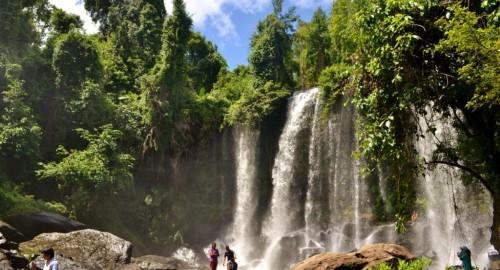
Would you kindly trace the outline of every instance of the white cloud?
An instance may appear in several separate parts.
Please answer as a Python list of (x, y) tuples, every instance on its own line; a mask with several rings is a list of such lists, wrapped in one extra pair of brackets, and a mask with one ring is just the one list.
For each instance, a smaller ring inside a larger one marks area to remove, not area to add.
[(293, 0), (293, 5), (297, 6), (299, 8), (305, 8), (309, 9), (314, 8), (315, 10), (318, 6), (322, 6), (324, 8), (332, 4), (333, 1), (331, 0), (295, 0), (294, 2)]
[(84, 23), (84, 27), (86, 32), (90, 34), (97, 33), (98, 31), (98, 25), (91, 21), (90, 15), (89, 15), (84, 8), (83, 1), (81, 0), (49, 0), (50, 3), (59, 8), (69, 13), (75, 14), (80, 16), (80, 17)]
[[(208, 27), (214, 27), (217, 31), (217, 38), (221, 39), (227, 42), (238, 42), (239, 37), (231, 14), (235, 11), (249, 14), (253, 14), (261, 11), (271, 4), (271, 0), (189, 0), (185, 0), (187, 12), (192, 16), (194, 26), (199, 29), (205, 29)], [(172, 0), (164, 0), (166, 9), (169, 14), (172, 12)]]

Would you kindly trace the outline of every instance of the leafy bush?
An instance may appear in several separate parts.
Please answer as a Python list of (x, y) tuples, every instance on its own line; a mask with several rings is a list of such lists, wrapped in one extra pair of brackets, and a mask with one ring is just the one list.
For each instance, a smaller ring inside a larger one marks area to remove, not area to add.
[(3, 217), (15, 214), (31, 212), (36, 212), (43, 211), (56, 213), (60, 214), (64, 214), (67, 212), (65, 206), (59, 203), (55, 202), (45, 202), (41, 200), (35, 200), (33, 195), (26, 195), (22, 192), (20, 187), (13, 184), (5, 179), (5, 177), (0, 176), (0, 217)]
[[(403, 259), (398, 259), (398, 270), (419, 270), (426, 269), (432, 262), (432, 260), (425, 258), (418, 258), (418, 259), (410, 261), (402, 260)], [(373, 269), (378, 270), (390, 270), (394, 269), (386, 263), (383, 263), (379, 265), (373, 268)]]

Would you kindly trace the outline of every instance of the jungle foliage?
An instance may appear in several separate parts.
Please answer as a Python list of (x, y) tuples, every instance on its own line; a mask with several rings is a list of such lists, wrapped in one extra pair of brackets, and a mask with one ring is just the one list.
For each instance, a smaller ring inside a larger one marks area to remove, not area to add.
[[(230, 70), (214, 44), (192, 29), (192, 21), (182, 0), (173, 0), (173, 14), (167, 14), (162, 0), (85, 0), (85, 7), (100, 26), (100, 32), (91, 36), (83, 31), (81, 19), (52, 6), (45, 0), (4, 0), (0, 6), (0, 186), (1, 216), (13, 212), (5, 206), (26, 205), (18, 209), (50, 209), (113, 232), (117, 225), (109, 217), (128, 221), (133, 212), (139, 221), (129, 226), (155, 243), (173, 246), (183, 242), (191, 223), (216, 222), (223, 217), (224, 206), (210, 206), (208, 199), (217, 192), (207, 180), (195, 188), (203, 200), (193, 203), (187, 197), (179, 199), (189, 209), (200, 209), (203, 213), (191, 219), (176, 208), (169, 213), (160, 212), (174, 204), (183, 188), (176, 174), (176, 166), (191, 151), (228, 126), (247, 125), (256, 128), (280, 110), (294, 90), (320, 86), (323, 98), (331, 105), (339, 95), (347, 95), (359, 114), (358, 137), (360, 141), (356, 156), (372, 163), (388, 164), (387, 173), (396, 190), (391, 199), (392, 207), (387, 219), (396, 222), (400, 231), (415, 207), (414, 181), (423, 168), (444, 164), (461, 169), (465, 183), (486, 188), (494, 200), (493, 244), (500, 249), (500, 70), (500, 1), (382, 0), (336, 0), (329, 14), (318, 8), (310, 22), (300, 21), (293, 8), (283, 12), (283, 0), (272, 0), (274, 11), (258, 23), (250, 41), (249, 65)], [(451, 121), (457, 133), (455, 143), (440, 140), (432, 160), (418, 160), (413, 142), (426, 135), (418, 117), (428, 117), (429, 110)]]

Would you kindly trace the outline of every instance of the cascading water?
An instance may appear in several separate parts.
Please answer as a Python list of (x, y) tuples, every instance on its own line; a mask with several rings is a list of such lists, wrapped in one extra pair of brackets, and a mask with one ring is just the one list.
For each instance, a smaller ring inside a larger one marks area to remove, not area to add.
[[(473, 250), (473, 264), (483, 267), (487, 264), (486, 251), (489, 247), (491, 219), (492, 215), (490, 207), (483, 207), (491, 205), (489, 196), (485, 191), (480, 189), (476, 186), (472, 192), (465, 187), (460, 180), (460, 170), (439, 164), (433, 171), (427, 171), (420, 184), (420, 195), (426, 203), (424, 217), (417, 222), (414, 229), (415, 236), (413, 242), (413, 250), (425, 254), (426, 250), (432, 250), (432, 254), (426, 254), (434, 259), (434, 265), (436, 269), (442, 269), (447, 265), (462, 264), (455, 254), (461, 246), (466, 245)], [(455, 134), (450, 124), (442, 116), (433, 114), (429, 108), (427, 115), (419, 118), (419, 124), (425, 131), (425, 138), (421, 139), (416, 143), (417, 149), (421, 157), (428, 161), (430, 160), (438, 142), (443, 142), (453, 144), (455, 140)], [(433, 134), (429, 131), (430, 125), (435, 130)], [(483, 198), (477, 201), (472, 195)], [(476, 200), (473, 204), (471, 200)]]
[(257, 205), (255, 201), (257, 194), (256, 182), (258, 149), (258, 138), (259, 133), (248, 128), (239, 127), (235, 131), (235, 155), (237, 160), (236, 165), (236, 191), (237, 197), (234, 215), (234, 220), (231, 234), (232, 239), (227, 240), (236, 245), (231, 245), (233, 250), (241, 250), (238, 255), (239, 259), (243, 261), (247, 261), (251, 251), (246, 247), (251, 247), (256, 246), (256, 232), (254, 224), (254, 216), (256, 212)]
[(278, 242), (282, 236), (295, 230), (301, 228), (303, 218), (300, 214), (303, 207), (301, 200), (302, 191), (297, 183), (304, 182), (304, 179), (300, 179), (297, 175), (300, 166), (307, 163), (302, 161), (303, 164), (298, 164), (297, 159), (298, 153), (303, 147), (302, 145), (304, 137), (309, 137), (305, 133), (309, 132), (314, 112), (317, 89), (313, 89), (305, 92), (297, 92), (290, 100), (286, 123), (279, 141), (279, 149), (272, 172), (273, 183), (274, 187), (268, 219), (264, 224), (263, 233), (270, 244), (265, 253), (263, 264), (258, 269), (274, 269), (277, 260), (283, 260)]
[[(371, 165), (376, 174), (369, 176), (360, 175), (361, 167), (368, 165), (351, 157), (357, 146), (355, 131), (356, 115), (353, 107), (344, 105), (348, 97), (342, 97), (329, 109), (330, 113), (325, 114), (316, 88), (307, 91), (297, 92), (289, 100), (287, 118), (278, 143), (279, 148), (275, 158), (272, 173), (273, 188), (266, 220), (255, 222), (255, 207), (258, 197), (255, 189), (257, 134), (249, 135), (248, 131), (237, 133), (236, 163), (237, 167), (237, 203), (232, 230), (234, 237), (233, 246), (239, 256), (238, 260), (243, 269), (273, 270), (289, 269), (290, 265), (304, 259), (310, 254), (325, 251), (346, 252), (366, 244), (383, 242), (401, 244), (409, 248), (416, 255), (434, 258), (433, 269), (442, 269), (445, 265), (460, 264), (455, 254), (459, 245), (468, 245), (477, 254), (483, 253), (489, 246), (488, 242), (489, 236), (488, 228), (491, 224), (491, 203), (470, 204), (477, 196), (488, 197), (482, 193), (473, 196), (459, 181), (457, 171), (442, 166), (420, 178), (418, 200), (422, 209), (416, 221), (410, 225), (407, 234), (396, 235), (392, 224), (374, 224), (372, 209), (376, 198), (387, 202), (390, 183), (385, 179), (383, 165)], [(418, 153), (427, 160), (432, 153), (436, 138), (427, 136), (417, 142)], [(450, 126), (438, 121), (436, 125), (438, 137), (452, 136)], [(475, 256), (474, 264), (484, 265), (486, 259)], [(262, 233), (261, 240), (253, 237), (258, 231)], [(457, 211), (454, 210), (453, 197), (457, 200)], [(489, 206), (485, 212), (478, 211), (485, 205)], [(262, 228), (254, 228), (254, 224), (262, 224)], [(468, 236), (465, 240), (460, 234)]]

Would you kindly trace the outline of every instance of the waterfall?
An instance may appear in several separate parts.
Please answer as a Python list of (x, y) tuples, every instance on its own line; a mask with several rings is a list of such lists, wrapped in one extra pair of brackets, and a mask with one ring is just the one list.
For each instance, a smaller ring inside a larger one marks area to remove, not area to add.
[[(238, 260), (242, 268), (255, 270), (288, 269), (290, 265), (305, 259), (312, 254), (325, 251), (346, 252), (370, 243), (394, 243), (403, 245), (416, 255), (434, 259), (433, 269), (442, 269), (446, 265), (461, 264), (456, 255), (459, 246), (466, 245), (473, 250), (473, 263), (482, 267), (486, 264), (485, 252), (489, 247), (489, 228), (492, 218), (491, 201), (486, 193), (476, 189), (472, 191), (461, 183), (459, 171), (442, 165), (431, 171), (426, 171), (417, 181), (417, 203), (419, 216), (415, 222), (408, 225), (408, 231), (400, 236), (396, 234), (392, 223), (381, 224), (374, 222), (372, 210), (376, 200), (382, 200), (382, 211), (389, 209), (387, 202), (391, 194), (391, 183), (386, 178), (383, 164), (366, 164), (364, 160), (353, 159), (352, 155), (358, 146), (356, 135), (356, 113), (352, 105), (348, 105), (346, 96), (341, 97), (326, 111), (317, 89), (297, 92), (289, 99), (285, 123), (277, 143), (278, 147), (272, 169), (272, 193), (263, 208), (268, 213), (257, 213), (256, 205), (260, 203), (257, 190), (259, 154), (258, 133), (239, 128), (235, 133), (236, 195), (236, 206), (230, 234), (233, 247), (239, 255)], [(454, 133), (450, 123), (433, 115), (432, 125), (436, 128), (435, 136), (428, 132), (425, 137), (415, 142), (419, 157), (429, 160), (438, 140), (454, 141)], [(424, 128), (429, 122), (430, 115), (420, 120), (419, 125)], [(371, 167), (371, 175), (361, 174), (362, 167)], [(453, 203), (454, 198), (458, 206), (456, 212)]]
[(274, 261), (284, 259), (279, 253), (278, 242), (282, 236), (300, 228), (304, 217), (300, 215), (303, 208), (301, 197), (300, 183), (305, 181), (305, 179), (299, 179), (298, 174), (301, 166), (309, 167), (305, 160), (298, 164), (297, 159), (298, 152), (303, 149), (304, 137), (307, 139), (310, 128), (315, 106), (316, 97), (318, 90), (315, 88), (311, 90), (303, 92), (296, 92), (289, 102), (289, 106), (287, 116), (287, 120), (279, 141), (279, 150), (276, 157), (272, 173), (272, 178), (274, 187), (268, 219), (264, 224), (263, 233), (269, 243), (273, 243), (268, 248), (264, 256), (264, 265), (259, 269), (274, 269)]
[[(436, 269), (442, 269), (447, 265), (457, 265), (462, 264), (455, 254), (461, 246), (465, 245), (473, 250), (473, 264), (484, 267), (487, 259), (484, 255), (489, 246), (491, 220), (492, 214), (490, 209), (481, 210), (481, 205), (489, 205), (483, 202), (491, 200), (489, 194), (476, 186), (472, 192), (460, 182), (460, 170), (439, 164), (433, 171), (426, 171), (420, 182), (420, 197), (424, 200), (426, 205), (424, 215), (416, 225), (413, 249), (417, 252), (424, 253), (428, 250), (433, 250), (429, 256), (433, 258)], [(424, 130), (424, 136), (416, 144), (419, 155), (426, 160), (430, 160), (438, 142), (446, 142), (453, 144), (455, 140), (455, 133), (448, 119), (433, 113), (428, 109), (428, 114), (419, 118), (419, 124)], [(482, 203), (478, 201), (471, 205), (470, 201), (478, 199), (470, 196), (475, 195), (485, 199)], [(434, 133), (429, 131), (431, 126), (435, 129)], [(454, 201), (457, 205), (455, 209)]]
[(257, 194), (256, 185), (258, 146), (259, 133), (244, 127), (235, 128), (235, 145), (236, 171), (236, 203), (234, 215), (233, 226), (231, 235), (232, 239), (228, 240), (231, 244), (232, 249), (242, 251), (238, 253), (238, 258), (243, 261), (247, 261), (251, 251), (246, 247), (252, 247), (256, 245), (256, 231), (254, 225), (254, 216), (256, 212), (257, 203), (255, 201)]

